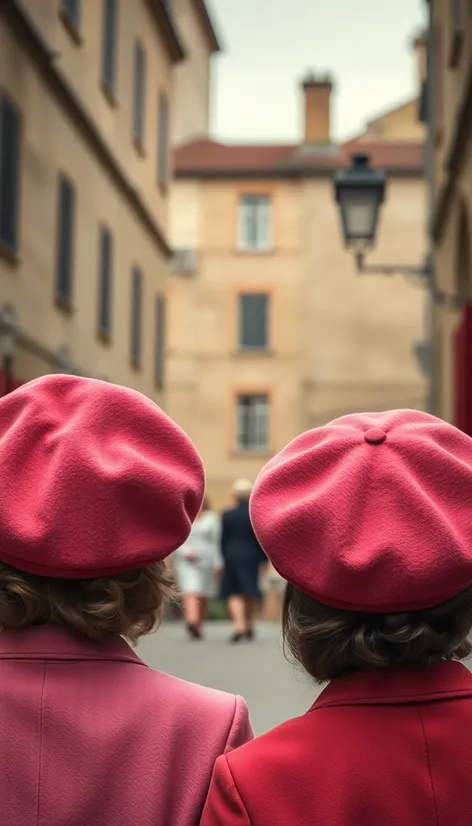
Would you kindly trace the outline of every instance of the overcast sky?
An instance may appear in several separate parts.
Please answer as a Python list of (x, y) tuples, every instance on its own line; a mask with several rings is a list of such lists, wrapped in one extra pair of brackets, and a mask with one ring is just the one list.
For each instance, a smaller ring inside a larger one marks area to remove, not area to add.
[(297, 83), (307, 69), (332, 72), (337, 82), (333, 110), (334, 138), (344, 139), (359, 131), (372, 116), (407, 99), (416, 92), (415, 64), (410, 46), (411, 38), (424, 24), (426, 3), (422, 0), (208, 0), (224, 46), (224, 52), (214, 60), (214, 82), (213, 134), (223, 140), (270, 142), (299, 140), (301, 126), (300, 94)]

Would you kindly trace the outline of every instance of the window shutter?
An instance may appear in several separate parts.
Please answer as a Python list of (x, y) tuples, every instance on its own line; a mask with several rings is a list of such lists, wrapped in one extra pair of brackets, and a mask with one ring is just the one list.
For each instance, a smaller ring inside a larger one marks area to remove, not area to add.
[(134, 135), (139, 141), (143, 142), (144, 138), (145, 99), (146, 75), (146, 60), (144, 51), (140, 43), (136, 41), (135, 46), (134, 77), (134, 114), (133, 125)]
[(60, 175), (58, 183), (58, 197), (57, 238), (56, 279), (56, 294), (59, 299), (66, 302), (70, 302), (73, 294), (73, 271), (75, 204), (75, 192), (73, 183), (64, 175)]
[(268, 308), (269, 298), (268, 294), (262, 293), (240, 295), (239, 304), (239, 346), (243, 349), (265, 349), (268, 345)]
[(18, 251), (18, 225), (21, 139), (21, 123), (19, 111), (10, 99), (4, 94), (0, 94), (0, 243), (14, 253)]
[(142, 308), (143, 296), (142, 273), (140, 269), (136, 267), (132, 271), (131, 288), (131, 361), (133, 366), (139, 367), (141, 363), (142, 325)]
[(115, 91), (116, 75), (116, 48), (117, 26), (117, 0), (104, 0), (103, 29), (103, 65), (102, 69), (104, 86), (111, 91)]
[(99, 306), (99, 332), (104, 336), (108, 338), (111, 332), (112, 275), (112, 266), (113, 248), (112, 237), (110, 233), (107, 229), (103, 228), (100, 234), (100, 261)]
[(74, 28), (78, 29), (80, 25), (80, 0), (62, 0), (62, 4), (61, 6), (67, 17)]

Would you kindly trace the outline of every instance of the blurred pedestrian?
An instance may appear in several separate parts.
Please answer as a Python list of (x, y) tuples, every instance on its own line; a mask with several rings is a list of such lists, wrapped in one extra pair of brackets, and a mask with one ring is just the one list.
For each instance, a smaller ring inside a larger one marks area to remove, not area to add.
[(420, 411), (398, 411), (347, 416), (297, 438), (262, 471), (251, 499), (251, 516), (258, 538), (275, 567), (288, 582), (283, 615), (283, 629), (286, 648), (317, 684), (329, 683), (307, 714), (289, 721), (255, 741), (218, 758), (201, 826), (308, 826), (427, 826), (470, 826), (472, 819), (472, 674), (461, 662), (472, 652), (472, 439), (448, 424)]
[(209, 499), (205, 498), (200, 512), (187, 540), (174, 554), (174, 561), (178, 588), (183, 597), (184, 616), (190, 637), (197, 640), (201, 639), (203, 635), (202, 630), (208, 607), (208, 600), (216, 596), (223, 565), (220, 546), (221, 536), (220, 519), (217, 513), (211, 510)]
[(111, 826), (134, 824), (141, 826), (195, 826), (199, 822), (216, 756), (252, 737), (246, 707), (242, 699), (192, 684), (147, 667), (129, 645), (156, 628), (172, 586), (164, 559), (185, 541), (203, 499), (204, 475), (201, 460), (187, 436), (150, 400), (130, 389), (74, 376), (50, 375), (26, 385), (0, 400), (0, 651), (0, 792), (2, 825)]
[(261, 567), (268, 561), (254, 533), (249, 516), (249, 500), (252, 488), (251, 482), (241, 478), (234, 483), (233, 490), (235, 506), (223, 512), (222, 524), (221, 545), (224, 566), (221, 591), (221, 598), (228, 601), (228, 609), (234, 624), (234, 631), (230, 639), (233, 644), (246, 640), (253, 640), (255, 620), (261, 597), (260, 582)]
[(285, 583), (281, 576), (275, 569), (272, 564), (269, 563), (264, 576), (265, 585), (264, 606), (264, 610), (263, 615), (266, 620), (273, 622), (280, 622), (282, 614), (282, 607)]

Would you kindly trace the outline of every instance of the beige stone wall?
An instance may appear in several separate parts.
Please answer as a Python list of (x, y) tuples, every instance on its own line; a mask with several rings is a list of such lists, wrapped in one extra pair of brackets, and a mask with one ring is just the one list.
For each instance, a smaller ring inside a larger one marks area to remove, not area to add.
[[(435, 265), (438, 288), (449, 295), (460, 295), (462, 298), (472, 300), (472, 272), (469, 267), (472, 260), (472, 144), (465, 165), (443, 224), (440, 237), (435, 247)], [(455, 409), (455, 384), (456, 380), (455, 361), (455, 335), (463, 317), (460, 307), (456, 309), (442, 303), (435, 303), (432, 308), (434, 320), (433, 346), (436, 356), (436, 381), (435, 412), (442, 418), (454, 423)], [(463, 248), (463, 241), (464, 223), (469, 242), (468, 254)]]
[[(312, 426), (354, 410), (378, 410), (401, 407), (424, 408), (426, 390), (413, 350), (415, 340), (422, 338), (425, 294), (421, 286), (408, 283), (400, 277), (356, 274), (352, 253), (342, 248), (338, 212), (332, 196), (332, 182), (308, 181), (303, 187), (305, 236), (303, 298), (304, 364), (306, 411), (306, 426)], [(420, 263), (424, 254), (425, 188), (422, 180), (393, 178), (388, 181), (387, 195), (379, 229), (376, 250), (368, 256), (368, 263)]]
[[(414, 357), (413, 344), (423, 333), (424, 290), (397, 278), (355, 275), (352, 255), (342, 247), (338, 217), (329, 180), (315, 179), (306, 182), (232, 181), (177, 181), (171, 199), (173, 239), (179, 246), (199, 249), (200, 261), (196, 274), (172, 276), (169, 285), (168, 411), (192, 435), (206, 462), (209, 492), (217, 509), (228, 503), (233, 479), (240, 476), (254, 477), (270, 455), (303, 430), (353, 410), (377, 410), (395, 407), (425, 407), (426, 386)], [(377, 250), (372, 261), (419, 263), (424, 250), (425, 192), (421, 179), (394, 179), (390, 181)], [(235, 420), (235, 397), (238, 391), (267, 392), (272, 400), (270, 450), (265, 455), (238, 455), (234, 448)], [(236, 248), (238, 199), (241, 194), (253, 192), (272, 194), (274, 215), (274, 251), (261, 254), (239, 253)], [(271, 297), (271, 348), (266, 354), (241, 354), (236, 351), (236, 300), (238, 291), (267, 290)]]
[[(97, 0), (81, 0), (80, 45), (73, 40), (58, 14), (59, 0), (21, 0), (24, 6), (51, 48), (56, 53), (55, 64), (64, 74), (94, 120), (118, 160), (165, 230), (167, 226), (166, 194), (157, 186), (158, 98), (160, 90), (172, 98), (172, 66), (164, 42), (146, 2), (139, 0), (119, 3), (117, 33), (116, 76), (116, 99), (113, 106), (101, 87), (102, 71), (103, 4)], [(146, 98), (144, 151), (138, 152), (132, 141), (134, 45), (137, 39), (142, 45), (146, 55)]]
[[(18, 260), (14, 263), (0, 256), (1, 299), (15, 306), (23, 332), (51, 351), (67, 345), (75, 364), (85, 373), (133, 386), (162, 403), (162, 393), (156, 389), (154, 377), (155, 332), (155, 295), (164, 292), (169, 266), (164, 251), (86, 141), (71, 115), (65, 110), (32, 63), (22, 44), (16, 40), (0, 17), (0, 86), (10, 95), (22, 114), (21, 177)], [(98, 12), (102, 4), (89, 0), (82, 3), (81, 44), (74, 43), (58, 17), (56, 0), (25, 0), (25, 5), (52, 49), (57, 51), (56, 63), (83, 99), (82, 104), (95, 123), (125, 175), (140, 194), (156, 224), (163, 230), (167, 221), (167, 195), (159, 190), (156, 181), (156, 96), (159, 88), (170, 89), (170, 63), (156, 30), (148, 18), (144, 3), (120, 4), (117, 107), (112, 107), (100, 88), (101, 25)], [(72, 313), (59, 309), (54, 302), (57, 232), (57, 173), (64, 172), (76, 186), (76, 215), (74, 245), (74, 291)], [(139, 155), (131, 141), (132, 109), (132, 52), (135, 35), (140, 37), (148, 50), (148, 99), (146, 156)], [(97, 337), (97, 310), (99, 254), (99, 226), (103, 224), (111, 231), (114, 241), (113, 294), (113, 325), (111, 343), (105, 344)], [(134, 264), (142, 269), (144, 279), (142, 369), (133, 369), (130, 363), (130, 307), (131, 269)], [(19, 349), (15, 356), (15, 375), (27, 380), (52, 368), (43, 360)]]
[[(472, 162), (472, 133), (465, 139), (465, 151), (461, 151), (461, 163), (452, 170), (448, 162), (458, 131), (459, 120), (465, 114), (465, 103), (472, 67), (472, 6), (468, 3), (462, 3), (462, 29), (460, 51), (455, 65), (451, 65), (453, 39), (448, 4), (435, 3), (433, 7), (432, 36), (434, 42), (436, 63), (431, 79), (435, 101), (435, 121), (433, 125), (434, 169), (434, 213), (447, 191), (446, 208), (433, 243), (435, 272), (438, 289), (450, 295), (472, 300)], [(435, 413), (449, 421), (454, 422), (455, 414), (456, 371), (455, 366), (455, 337), (463, 313), (439, 302), (432, 305), (433, 329), (432, 344), (435, 356)], [(464, 237), (468, 246), (464, 250)]]
[(177, 145), (192, 139), (208, 137), (210, 112), (210, 82), (211, 56), (207, 38), (197, 14), (194, 0), (173, 0), (172, 4), (173, 14), (184, 41), (186, 49), (186, 57), (174, 70), (174, 104), (172, 112), (172, 143)]
[[(235, 451), (235, 399), (239, 392), (262, 392), (271, 395), (273, 408), (270, 453), (278, 450), (300, 430), (302, 425), (301, 337), (300, 314), (302, 268), (301, 263), (301, 228), (299, 188), (297, 184), (287, 183), (270, 187), (274, 200), (276, 246), (274, 252), (262, 255), (241, 253), (237, 250), (237, 205), (240, 192), (267, 191), (267, 182), (252, 182), (234, 186), (223, 183), (177, 183), (173, 189), (171, 211), (175, 241), (180, 246), (197, 247), (200, 251), (200, 262), (197, 274), (173, 276), (169, 285), (168, 389), (168, 411), (194, 438), (203, 456), (207, 470), (208, 490), (215, 507), (223, 507), (230, 499), (232, 482), (237, 475), (254, 478), (268, 455), (238, 455)], [(237, 352), (236, 308), (238, 292), (269, 291), (271, 298), (270, 334), (272, 347), (262, 355)]]
[(425, 135), (425, 125), (418, 120), (418, 110), (419, 104), (417, 98), (402, 106), (375, 119), (370, 122), (366, 131), (359, 139), (369, 141), (420, 141), (424, 139)]

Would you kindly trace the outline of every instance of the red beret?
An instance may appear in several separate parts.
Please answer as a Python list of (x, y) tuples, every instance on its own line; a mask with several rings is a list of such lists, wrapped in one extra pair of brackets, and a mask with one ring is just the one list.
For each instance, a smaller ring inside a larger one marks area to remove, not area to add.
[(200, 457), (188, 437), (152, 401), (135, 391), (103, 382), (70, 376), (52, 375), (33, 381), (0, 400), (0, 560), (26, 572), (44, 576), (68, 578), (91, 578), (121, 573), (163, 560), (184, 542), (199, 511), (204, 491), (204, 473)]
[(288, 581), (327, 606), (354, 611), (375, 612), (398, 612), (434, 606), (456, 595), (472, 583), (472, 439), (438, 419), (418, 411), (403, 410), (377, 414), (348, 415), (298, 437), (262, 469), (251, 497), (251, 518), (258, 540), (277, 571)]

